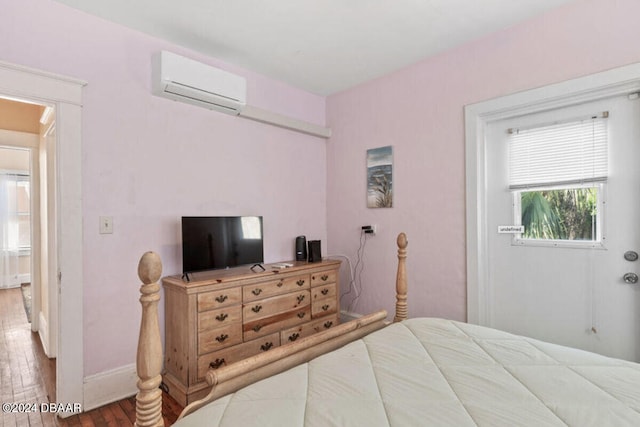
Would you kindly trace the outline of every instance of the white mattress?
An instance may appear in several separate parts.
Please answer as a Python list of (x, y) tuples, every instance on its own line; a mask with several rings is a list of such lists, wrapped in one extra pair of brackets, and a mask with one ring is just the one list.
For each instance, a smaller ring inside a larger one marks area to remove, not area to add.
[(337, 350), (212, 402), (176, 424), (181, 427), (210, 426), (238, 427), (243, 426), (279, 427), (376, 426), (581, 426), (640, 426), (640, 365), (522, 337), (487, 328), (446, 320), (421, 318), (391, 325)]

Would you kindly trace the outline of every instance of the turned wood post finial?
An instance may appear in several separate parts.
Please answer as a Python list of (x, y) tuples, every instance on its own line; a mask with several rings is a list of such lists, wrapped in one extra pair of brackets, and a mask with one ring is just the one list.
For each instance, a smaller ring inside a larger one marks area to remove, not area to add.
[(400, 251), (404, 251), (404, 257), (406, 257), (406, 250), (408, 243), (408, 241), (405, 233), (403, 232), (402, 232), (398, 235), (397, 240), (397, 245), (399, 249), (399, 253), (400, 255)]
[(151, 284), (156, 282), (160, 279), (162, 272), (162, 265), (161, 260), (158, 254), (154, 252), (150, 251), (143, 254), (139, 262), (138, 269), (138, 275), (143, 284)]
[(396, 313), (394, 319), (394, 323), (408, 319), (407, 300), (407, 285), (406, 262), (408, 241), (405, 233), (403, 232), (397, 236), (398, 256), (398, 266), (396, 284)]
[(138, 267), (138, 275), (143, 284), (140, 288), (140, 302), (142, 306), (142, 317), (138, 345), (136, 366), (139, 379), (137, 385), (139, 391), (136, 396), (136, 427), (164, 427), (164, 421), (162, 417), (162, 392), (159, 387), (162, 381), (161, 372), (163, 357), (157, 308), (160, 297), (159, 293), (160, 287), (158, 283), (162, 273), (162, 265), (159, 255), (153, 252), (147, 252), (141, 257)]

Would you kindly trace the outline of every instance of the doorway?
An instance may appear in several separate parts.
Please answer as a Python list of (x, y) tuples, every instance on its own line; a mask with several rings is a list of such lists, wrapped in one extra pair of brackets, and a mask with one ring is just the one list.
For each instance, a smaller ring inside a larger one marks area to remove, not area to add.
[[(497, 313), (495, 305), (500, 304), (509, 309), (513, 300), (495, 296), (494, 280), (498, 271), (493, 266), (496, 257), (505, 257), (504, 253), (495, 253), (494, 239), (504, 239), (505, 235), (498, 237), (497, 225), (514, 225), (513, 207), (509, 205), (501, 218), (492, 217), (498, 207), (492, 206), (492, 191), (502, 191), (491, 184), (490, 157), (492, 148), (490, 145), (491, 124), (506, 120), (618, 98), (632, 104), (640, 91), (640, 64), (634, 64), (585, 77), (575, 79), (470, 105), (465, 107), (465, 128), (466, 128), (466, 189), (467, 189), (467, 321), (488, 326), (505, 326), (503, 313)], [(533, 263), (522, 265), (511, 273), (511, 289), (522, 293), (516, 300), (525, 301), (525, 312), (511, 312), (519, 324), (528, 323), (539, 329), (530, 333), (542, 339), (638, 360), (638, 343), (640, 341), (640, 287), (626, 284), (623, 278), (628, 273), (640, 274), (640, 263), (625, 260), (622, 253), (638, 245), (638, 228), (636, 223), (618, 231), (609, 225), (618, 221), (612, 216), (603, 223), (606, 238), (603, 249), (555, 248), (565, 253), (546, 261), (556, 263), (558, 268), (564, 268), (564, 255), (575, 258), (579, 253), (593, 258), (610, 257), (610, 267), (602, 267), (590, 259), (578, 262), (583, 267), (575, 281), (587, 289), (587, 295), (579, 294), (574, 286), (563, 286), (558, 277), (537, 278), (553, 288), (546, 287), (546, 295), (552, 294), (556, 300), (544, 307), (549, 313), (541, 313), (540, 310), (530, 316), (525, 323), (526, 310), (539, 305), (535, 300), (537, 293), (526, 295), (528, 286), (519, 286), (520, 278), (533, 270), (534, 274), (544, 274), (545, 269), (533, 267)], [(636, 193), (638, 182), (631, 178), (630, 184), (624, 184), (621, 194), (614, 196), (614, 174), (617, 180), (623, 164), (620, 163), (611, 170), (610, 182), (606, 184), (602, 194), (606, 201), (605, 215), (614, 199), (625, 206), (624, 195), (629, 191), (624, 185), (631, 185)], [(630, 336), (633, 338), (632, 350), (626, 354), (617, 351), (625, 346), (619, 344)], [(606, 313), (601, 311), (608, 304), (625, 304), (624, 315), (611, 308)], [(617, 117), (627, 116), (626, 121), (638, 121), (634, 113), (616, 112)], [(570, 323), (579, 332), (557, 332)], [(631, 205), (622, 209), (634, 214), (637, 207), (632, 198)], [(554, 249), (537, 247), (511, 248), (540, 252), (538, 249)], [(619, 322), (625, 332), (620, 335), (612, 322)], [(631, 138), (637, 147), (638, 134), (631, 130)], [(621, 156), (638, 156), (637, 150)], [(508, 246), (511, 247), (512, 237), (506, 236)], [(626, 290), (626, 296), (617, 295), (621, 289)], [(545, 317), (555, 318), (551, 326)], [(588, 336), (588, 342), (578, 336)], [(570, 335), (570, 342), (563, 341)], [(580, 309), (576, 310), (574, 306), (580, 304)]]
[[(56, 402), (84, 403), (83, 338), (82, 209), (81, 139), (82, 92), (86, 82), (76, 79), (6, 62), (0, 60), (0, 97), (18, 99), (55, 107), (56, 116), (55, 143), (54, 147), (56, 170), (55, 220), (52, 228), (56, 235), (54, 252), (57, 256), (57, 270), (52, 284), (58, 297), (57, 309), (58, 333), (56, 344)], [(59, 417), (71, 416), (73, 412), (58, 412)]]
[[(49, 106), (17, 99), (0, 98), (0, 285), (1, 297), (6, 308), (2, 315), (5, 328), (14, 338), (6, 347), (9, 364), (24, 355), (35, 362), (11, 369), (11, 375), (24, 375), (33, 380), (27, 383), (37, 389), (37, 394), (55, 398), (55, 361), (57, 346), (58, 295), (55, 291), (56, 252), (55, 241), (55, 208), (47, 206), (55, 199), (55, 152), (50, 152), (55, 145), (51, 143), (55, 136), (55, 110)], [(12, 301), (20, 306), (20, 310), (7, 305)], [(32, 330), (32, 334), (23, 334), (25, 328)], [(26, 382), (13, 381), (14, 385)], [(49, 241), (55, 242), (50, 248)]]
[[(634, 218), (640, 209), (640, 173), (634, 164), (640, 156), (640, 101), (635, 95), (614, 97), (493, 122), (487, 126), (487, 204), (490, 304), (490, 316), (494, 327), (514, 333), (632, 361), (640, 361), (640, 327), (637, 315), (640, 311), (640, 290), (636, 284), (624, 282), (623, 276), (630, 271), (640, 273), (636, 262), (624, 260), (626, 251), (640, 252), (640, 231)], [(500, 233), (496, 230), (503, 226), (522, 226), (522, 232)]]

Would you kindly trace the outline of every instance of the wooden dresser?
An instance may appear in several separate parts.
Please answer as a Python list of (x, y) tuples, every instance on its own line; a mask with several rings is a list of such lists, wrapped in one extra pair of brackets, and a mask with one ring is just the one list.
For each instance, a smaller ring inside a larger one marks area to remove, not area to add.
[(339, 322), (339, 274), (340, 260), (324, 260), (316, 263), (292, 262), (293, 266), (285, 269), (272, 270), (270, 265), (265, 265), (266, 271), (253, 272), (247, 267), (243, 267), (196, 274), (189, 283), (176, 276), (163, 278), (165, 304), (165, 372), (163, 380), (169, 392), (180, 404), (185, 405), (205, 396), (209, 388), (204, 379), (207, 369), (220, 367), (334, 326)]

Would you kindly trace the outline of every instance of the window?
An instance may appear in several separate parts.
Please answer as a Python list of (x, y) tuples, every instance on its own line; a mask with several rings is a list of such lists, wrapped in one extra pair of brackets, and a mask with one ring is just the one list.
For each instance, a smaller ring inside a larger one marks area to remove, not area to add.
[(602, 185), (588, 185), (562, 188), (548, 188), (532, 190), (514, 191), (514, 203), (516, 213), (520, 219), (519, 225), (524, 225), (525, 231), (520, 235), (520, 239), (562, 240), (569, 241), (601, 242), (601, 235), (600, 216), (598, 215), (600, 202), (602, 198)]
[(30, 197), (29, 176), (17, 174), (5, 174), (0, 175), (0, 184), (3, 187), (0, 192), (0, 207), (5, 228), (5, 235), (3, 239), (3, 250), (16, 252), (18, 251), (28, 253), (31, 247), (31, 237), (30, 224), (31, 220), (30, 209)]
[(600, 246), (603, 240), (602, 225), (605, 186), (608, 174), (608, 149), (607, 112), (599, 116), (525, 129), (511, 129), (509, 140), (509, 187), (513, 195), (514, 223), (524, 226), (524, 232), (515, 236), (516, 244), (546, 244), (566, 246)]

